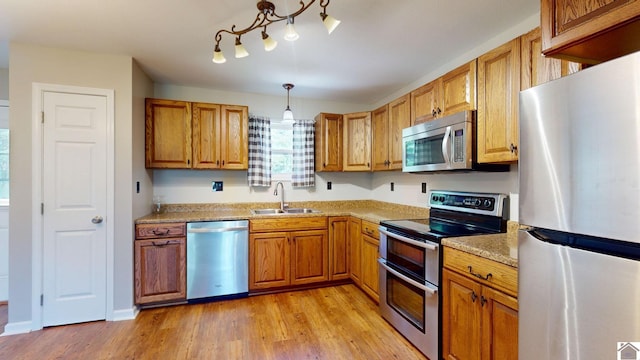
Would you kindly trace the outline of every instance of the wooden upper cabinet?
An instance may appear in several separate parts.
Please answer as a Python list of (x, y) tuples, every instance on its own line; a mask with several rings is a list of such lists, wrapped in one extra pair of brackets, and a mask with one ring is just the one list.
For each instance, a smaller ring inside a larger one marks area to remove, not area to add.
[(411, 120), (413, 125), (456, 113), (465, 110), (476, 110), (476, 82), (477, 62), (474, 60), (451, 71), (439, 78), (411, 92)]
[(581, 70), (582, 64), (554, 58), (546, 57), (542, 55), (542, 41), (540, 28), (536, 28), (521, 37), (521, 91), (570, 74)]
[(389, 105), (387, 104), (371, 112), (372, 134), (372, 171), (387, 170), (388, 168), (388, 157), (390, 145), (389, 138)]
[(557, 57), (588, 64), (595, 64), (640, 50), (640, 0), (600, 0), (596, 1), (578, 0), (541, 0), (542, 51), (547, 56)]
[(315, 171), (343, 171), (343, 116), (340, 114), (320, 113), (315, 118)]
[(193, 168), (202, 169), (216, 169), (220, 168), (220, 149), (218, 140), (220, 137), (220, 105), (216, 104), (198, 103), (192, 103), (192, 109), (193, 113), (192, 130), (193, 135), (192, 139), (193, 145)]
[(438, 89), (441, 83), (438, 79), (424, 85), (410, 93), (411, 99), (411, 121), (413, 125), (435, 119), (437, 114), (436, 109), (438, 106), (438, 102), (437, 98), (439, 93)]
[(155, 99), (146, 99), (145, 103), (146, 107), (146, 137), (145, 141), (146, 153), (146, 159), (145, 163), (147, 168), (190, 168), (192, 160), (191, 103), (182, 101), (178, 101)]
[(241, 170), (248, 169), (248, 106), (225, 105), (221, 105), (221, 122), (219, 143), (220, 143), (221, 164), (220, 168), (225, 169)]
[(520, 38), (517, 38), (483, 55), (478, 58), (478, 89), (477, 134), (477, 159), (479, 163), (496, 163), (513, 162), (518, 160), (518, 106), (520, 86)]
[(442, 87), (441, 101), (440, 106), (442, 110), (441, 116), (447, 116), (462, 111), (476, 109), (476, 84), (477, 62), (475, 59), (470, 62), (459, 67), (449, 72), (441, 77)]
[(248, 110), (246, 106), (225, 105), (156, 99), (146, 99), (146, 168), (219, 169), (248, 169)]
[(389, 103), (389, 134), (388, 169), (393, 170), (402, 169), (402, 152), (403, 148), (402, 131), (403, 129), (411, 126), (410, 105), (410, 94), (407, 94)]
[(371, 171), (371, 112), (357, 112), (343, 115), (344, 140), (343, 153), (344, 154), (343, 167), (344, 171)]

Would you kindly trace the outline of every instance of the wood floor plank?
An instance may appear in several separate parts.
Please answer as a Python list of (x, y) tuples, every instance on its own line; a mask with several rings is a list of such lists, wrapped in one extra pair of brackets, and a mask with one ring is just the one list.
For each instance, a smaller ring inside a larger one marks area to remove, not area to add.
[[(135, 320), (115, 322), (96, 322), (48, 328), (28, 334), (0, 337), (0, 358), (15, 359), (243, 359), (251, 360), (350, 359), (424, 359), (426, 358), (379, 316), (376, 304), (357, 288), (351, 284), (325, 288), (256, 296), (247, 298), (193, 305), (184, 305), (142, 310)], [(0, 305), (0, 322), (3, 309)]]

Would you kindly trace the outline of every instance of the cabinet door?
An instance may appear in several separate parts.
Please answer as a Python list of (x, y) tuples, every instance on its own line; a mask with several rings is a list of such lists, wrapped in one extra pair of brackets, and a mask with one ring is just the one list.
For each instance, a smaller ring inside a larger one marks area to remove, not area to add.
[(388, 157), (390, 145), (389, 142), (389, 109), (388, 105), (385, 105), (373, 111), (371, 116), (372, 130), (372, 170), (375, 171), (388, 170)]
[(316, 122), (315, 127), (316, 134), (315, 153), (316, 158), (315, 171), (343, 171), (343, 116), (339, 114), (334, 114), (322, 113), (315, 117)]
[(518, 137), (518, 106), (520, 86), (520, 39), (517, 38), (483, 55), (478, 58), (478, 101), (477, 124), (477, 158), (479, 163), (496, 163), (517, 161)]
[(541, 0), (541, 20), (543, 53), (547, 56), (558, 57), (589, 64), (595, 64), (640, 50), (640, 0), (609, 0), (589, 1), (567, 0)]
[(407, 94), (389, 103), (389, 134), (388, 132), (389, 142), (388, 169), (393, 170), (402, 169), (402, 152), (403, 148), (402, 133), (403, 129), (411, 126), (410, 105), (410, 94)]
[(476, 110), (476, 82), (477, 62), (474, 60), (449, 72), (441, 77), (442, 87), (440, 102), (436, 111), (442, 110), (441, 116), (445, 116), (466, 110)]
[(193, 168), (202, 169), (219, 169), (221, 165), (220, 150), (220, 127), (221, 109), (220, 105), (203, 103), (192, 103), (192, 109), (193, 113), (192, 124), (193, 158)]
[(329, 258), (330, 262), (329, 266), (330, 270), (330, 280), (338, 280), (349, 279), (349, 243), (348, 239), (349, 217), (329, 217)]
[(354, 217), (349, 217), (349, 224), (348, 232), (349, 236), (349, 252), (350, 272), (350, 276), (354, 283), (361, 287), (362, 280), (361, 249), (362, 238), (361, 231), (361, 219)]
[(414, 125), (435, 119), (437, 115), (436, 109), (438, 105), (439, 89), (442, 83), (438, 80), (432, 81), (411, 92), (411, 119), (412, 125)]
[(485, 286), (482, 289), (482, 296), (481, 300), (482, 308), (482, 360), (510, 359), (517, 360), (518, 356), (518, 303), (516, 299), (501, 292)]
[(470, 279), (457, 274), (447, 269), (442, 269), (442, 276), (442, 342), (443, 358), (450, 360), (481, 360), (481, 325), (482, 317), (479, 305), (482, 287), (474, 281)]
[(291, 267), (291, 285), (307, 284), (329, 280), (328, 241), (327, 230), (310, 230), (308, 231), (296, 231), (291, 233), (292, 258)]
[(344, 145), (343, 150), (344, 154), (343, 171), (371, 171), (371, 112), (361, 112), (348, 114), (343, 116), (344, 138)]
[(540, 28), (536, 28), (521, 37), (521, 91), (576, 72), (581, 69), (581, 64), (563, 60), (542, 56), (542, 44)]
[(165, 238), (161, 239), (136, 240), (134, 243), (135, 253), (135, 277), (135, 304), (142, 304), (186, 299), (186, 243), (185, 238)]
[(244, 170), (248, 169), (248, 108), (244, 106), (223, 105), (221, 108), (222, 117), (220, 131), (221, 136), (219, 138), (220, 144), (221, 164), (221, 168), (225, 169)]
[(250, 290), (265, 289), (276, 287), (285, 286), (290, 284), (290, 240), (289, 233), (283, 232), (271, 232), (269, 233), (258, 233), (250, 235), (250, 267), (249, 282)]
[(191, 106), (190, 102), (154, 99), (146, 98), (146, 137), (145, 135), (146, 158), (145, 164), (147, 168), (190, 168), (192, 159)]
[(378, 265), (379, 249), (379, 241), (376, 239), (368, 235), (362, 234), (361, 262), (362, 264), (362, 289), (377, 302), (379, 301), (379, 269)]

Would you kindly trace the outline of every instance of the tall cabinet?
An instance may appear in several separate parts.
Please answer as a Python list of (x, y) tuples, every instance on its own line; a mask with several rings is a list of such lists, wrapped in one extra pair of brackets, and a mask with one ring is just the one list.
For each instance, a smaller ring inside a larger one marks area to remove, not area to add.
[(371, 116), (372, 128), (372, 170), (374, 171), (402, 169), (402, 130), (407, 127), (411, 127), (410, 108), (410, 95), (407, 94), (373, 111)]

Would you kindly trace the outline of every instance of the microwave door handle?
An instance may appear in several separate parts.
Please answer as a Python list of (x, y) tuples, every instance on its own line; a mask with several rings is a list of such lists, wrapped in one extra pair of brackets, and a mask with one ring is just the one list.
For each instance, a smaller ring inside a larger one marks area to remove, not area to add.
[(451, 157), (450, 153), (451, 145), (450, 147), (451, 135), (451, 126), (447, 126), (445, 132), (443, 139), (442, 146), (442, 151), (445, 162), (447, 166), (449, 166)]
[(380, 228), (379, 227), (379, 232), (382, 233), (388, 237), (392, 237), (393, 238), (412, 245), (423, 248), (427, 250), (435, 251), (437, 249), (437, 245), (430, 243), (418, 241), (393, 233), (391, 233), (387, 231)]
[(434, 296), (437, 292), (437, 288), (434, 288), (425, 284), (420, 283), (404, 275), (388, 266), (385, 260), (379, 257), (378, 263), (388, 272), (416, 287)]

